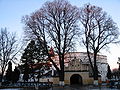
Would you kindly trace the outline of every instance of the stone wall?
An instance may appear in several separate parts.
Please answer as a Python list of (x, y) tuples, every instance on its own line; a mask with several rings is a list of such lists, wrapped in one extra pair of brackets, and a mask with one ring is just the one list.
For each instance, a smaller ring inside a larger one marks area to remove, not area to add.
[[(82, 79), (83, 86), (84, 85), (93, 84), (93, 78), (90, 78), (89, 76), (89, 72), (81, 72), (75, 71), (77, 72), (73, 71), (68, 71), (70, 72), (65, 72), (65, 81), (64, 79), (65, 83), (66, 84), (70, 85), (70, 79), (72, 76), (73, 75), (77, 74), (78, 76), (79, 74)], [(48, 79), (49, 79), (50, 82), (53, 82), (53, 84), (59, 84), (59, 77), (49, 77), (49, 78), (40, 78), (40, 82), (48, 82)]]
[(53, 82), (53, 84), (59, 84), (59, 77), (47, 77), (43, 78), (40, 78), (40, 82), (48, 82), (48, 80), (51, 82)]

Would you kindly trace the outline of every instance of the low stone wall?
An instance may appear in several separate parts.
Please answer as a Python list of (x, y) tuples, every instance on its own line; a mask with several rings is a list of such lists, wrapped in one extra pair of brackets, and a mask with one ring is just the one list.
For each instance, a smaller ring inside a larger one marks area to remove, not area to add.
[(41, 78), (39, 79), (41, 83), (42, 82), (49, 82), (47, 81), (52, 82), (54, 83), (52, 84), (59, 84), (59, 77), (44, 77), (46, 78)]
[[(89, 72), (80, 72), (76, 71), (75, 73), (75, 71), (73, 72), (69, 71), (71, 72), (65, 72), (65, 81), (64, 79), (65, 83), (65, 84), (69, 84), (70, 86), (70, 80), (71, 76), (77, 74), (78, 76), (79, 74), (82, 79), (83, 86), (84, 85), (86, 85), (93, 84), (93, 80), (94, 81), (92, 77), (89, 77)], [(59, 84), (59, 77), (52, 77), (46, 78), (47, 77), (43, 78), (40, 78), (40, 82), (49, 82), (47, 81), (52, 82), (54, 83), (52, 84)]]

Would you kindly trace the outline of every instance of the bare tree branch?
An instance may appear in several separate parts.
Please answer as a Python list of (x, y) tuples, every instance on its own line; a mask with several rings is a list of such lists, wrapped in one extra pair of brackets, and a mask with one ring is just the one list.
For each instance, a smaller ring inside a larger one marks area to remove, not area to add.
[[(82, 8), (80, 8), (80, 21), (84, 29), (83, 30), (84, 34), (82, 40), (83, 38), (83, 43), (85, 46), (86, 47), (89, 59), (94, 75), (94, 79), (97, 79), (97, 75), (98, 76), (96, 72), (97, 68), (96, 61), (97, 54), (101, 51), (101, 49), (108, 47), (109, 44), (114, 43), (118, 43), (119, 41), (118, 39), (119, 35), (118, 28), (114, 22), (107, 14), (107, 13), (102, 10), (102, 8), (92, 5), (88, 4), (86, 5)], [(94, 54), (94, 63), (92, 63), (90, 55), (90, 52)]]
[[(23, 23), (25, 23), (26, 29), (25, 27), (26, 36), (34, 38), (43, 40), (46, 46), (46, 50), (48, 53), (48, 48), (47, 48), (51, 43), (53, 48), (54, 46), (55, 48), (56, 55), (57, 53), (59, 57), (59, 61), (60, 67), (57, 66), (54, 61), (50, 58), (49, 53), (48, 56), (50, 60), (58, 71), (59, 71), (60, 79), (60, 80), (64, 81), (64, 54), (66, 53), (73, 47), (74, 43), (75, 40), (73, 40), (78, 31), (78, 25), (79, 13), (79, 9), (77, 7), (73, 6), (68, 2), (64, 0), (55, 0), (52, 2), (46, 2), (43, 6), (42, 8), (41, 8), (30, 16), (25, 16), (23, 19)], [(49, 42), (50, 41), (52, 42)]]

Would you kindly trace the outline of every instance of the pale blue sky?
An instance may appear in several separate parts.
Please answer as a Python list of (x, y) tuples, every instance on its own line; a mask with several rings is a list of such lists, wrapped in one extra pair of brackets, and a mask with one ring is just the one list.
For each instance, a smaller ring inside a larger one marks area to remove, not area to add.
[[(28, 15), (38, 9), (47, 1), (54, 1), (52, 0), (0, 0), (0, 28), (8, 27), (6, 28), (11, 32), (15, 32), (19, 35), (17, 36), (22, 36), (23, 34), (22, 35), (23, 29), (23, 23), (22, 25), (21, 20), (22, 16), (27, 15)], [(103, 10), (107, 12), (117, 24), (120, 29), (120, 0), (68, 0), (72, 5), (76, 5), (76, 6), (80, 7), (87, 3), (91, 3), (92, 4), (103, 8)], [(120, 46), (111, 46), (110, 51), (112, 53), (106, 53), (104, 54), (108, 56), (108, 63), (110, 64), (111, 68), (115, 68), (119, 66), (115, 63), (117, 63), (117, 59), (120, 55), (119, 52), (120, 54)]]

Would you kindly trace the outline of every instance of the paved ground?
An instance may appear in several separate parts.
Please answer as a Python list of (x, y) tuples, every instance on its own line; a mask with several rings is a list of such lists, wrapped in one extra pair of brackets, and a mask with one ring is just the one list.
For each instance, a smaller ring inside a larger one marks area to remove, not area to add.
[(54, 88), (46, 89), (34, 89), (26, 88), (22, 89), (18, 88), (11, 89), (13, 88), (5, 89), (0, 89), (1, 90), (120, 90), (120, 89), (114, 88), (109, 88), (105, 86), (99, 87), (95, 87), (91, 85), (92, 86), (81, 86), (77, 85), (73, 85), (71, 86), (63, 86), (65, 87), (57, 86), (52, 87)]
[(120, 89), (114, 88), (116, 87), (112, 88), (109, 88), (105, 86), (100, 87), (88, 86), (81, 86), (76, 85), (72, 86), (66, 86), (64, 87), (56, 86), (48, 90), (120, 90)]

